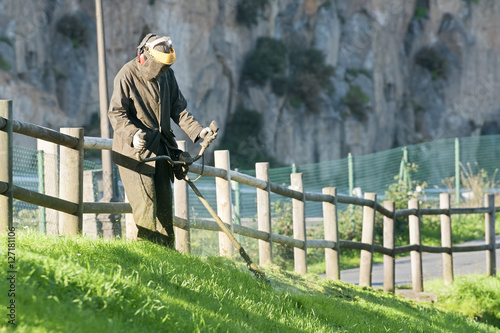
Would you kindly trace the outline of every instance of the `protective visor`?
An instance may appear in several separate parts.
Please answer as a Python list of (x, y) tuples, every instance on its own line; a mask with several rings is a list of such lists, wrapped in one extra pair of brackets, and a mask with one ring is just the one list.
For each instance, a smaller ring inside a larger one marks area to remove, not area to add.
[[(163, 37), (158, 39), (157, 39), (152, 42), (148, 43), (145, 45), (148, 51), (153, 57), (157, 61), (163, 64), (167, 65), (171, 65), (175, 62), (176, 58), (175, 52), (172, 46), (171, 38), (167, 37)], [(170, 50), (170, 53), (165, 53), (154, 49), (154, 47), (162, 43), (165, 43), (167, 48)]]

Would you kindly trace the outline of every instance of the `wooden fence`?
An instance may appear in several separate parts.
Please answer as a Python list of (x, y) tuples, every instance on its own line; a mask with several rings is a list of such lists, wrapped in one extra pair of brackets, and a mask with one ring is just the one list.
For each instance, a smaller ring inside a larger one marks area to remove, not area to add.
[[(375, 193), (365, 193), (364, 199), (339, 195), (334, 187), (325, 187), (321, 193), (305, 192), (301, 173), (291, 173), (291, 186), (287, 187), (269, 182), (269, 163), (256, 163), (256, 178), (230, 170), (228, 151), (215, 151), (215, 167), (191, 165), (190, 172), (216, 178), (217, 213), (234, 233), (259, 240), (259, 264), (265, 266), (272, 262), (272, 243), (277, 243), (294, 248), (294, 266), (297, 273), (304, 274), (307, 270), (307, 248), (325, 248), (326, 277), (338, 281), (340, 277), (339, 255), (342, 248), (361, 250), (359, 286), (371, 286), (373, 255), (375, 251), (384, 255), (384, 290), (393, 292), (395, 281), (395, 255), (410, 253), (413, 291), (423, 291), (422, 252), (443, 253), (443, 277), (446, 285), (453, 282), (453, 265), (452, 252), (486, 251), (486, 274), (496, 275), (495, 251), (500, 245), (495, 242), (495, 215), (494, 194), (485, 195), (485, 207), (475, 208), (450, 208), (450, 194), (440, 194), (440, 209), (424, 209), (419, 207), (418, 199), (408, 201), (408, 209), (395, 210), (394, 202), (386, 201), (381, 204), (377, 202)], [(0, 231), (5, 232), (13, 223), (12, 206), (13, 198), (59, 211), (60, 233), (68, 236), (81, 234), (83, 214), (116, 213), (127, 213), (127, 228), (136, 226), (130, 220), (131, 206), (127, 203), (83, 202), (83, 149), (111, 149), (112, 139), (84, 137), (83, 128), (63, 128), (60, 132), (12, 119), (12, 101), (0, 101)], [(60, 145), (60, 162), (59, 197), (49, 196), (13, 185), (12, 164), (12, 132), (45, 140)], [(182, 252), (190, 252), (190, 228), (220, 231), (219, 227), (213, 220), (189, 220), (187, 183), (183, 181), (175, 181), (174, 197), (176, 236), (176, 248)], [(258, 229), (231, 224), (231, 180), (257, 188)], [(485, 214), (485, 244), (472, 246), (452, 246), (451, 214)], [(339, 240), (337, 213), (337, 207), (339, 203), (363, 206), (362, 242)], [(293, 199), (293, 238), (271, 232), (270, 192)], [(308, 201), (322, 202), (325, 239), (306, 239), (305, 206)], [(423, 215), (441, 215), (441, 246), (435, 247), (422, 245), (420, 235)], [(394, 218), (408, 216), (410, 245), (394, 247)], [(383, 245), (374, 243), (374, 226), (376, 213), (384, 215), (383, 234)], [(219, 246), (221, 255), (232, 256), (232, 248), (226, 236), (219, 231)]]

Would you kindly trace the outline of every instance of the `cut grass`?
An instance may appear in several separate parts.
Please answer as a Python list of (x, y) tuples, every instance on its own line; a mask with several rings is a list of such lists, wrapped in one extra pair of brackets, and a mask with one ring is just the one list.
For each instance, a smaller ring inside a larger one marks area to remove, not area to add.
[[(242, 264), (220, 257), (199, 257), (181, 254), (147, 242), (129, 242), (117, 240), (94, 240), (82, 237), (53, 237), (30, 233), (19, 232), (16, 236), (16, 332), (210, 332), (214, 331), (243, 332), (401, 332), (490, 332), (498, 330), (458, 313), (441, 310), (406, 300), (400, 296), (322, 279), (312, 274), (300, 276), (274, 268), (265, 269), (271, 284), (257, 280)], [(2, 305), (4, 309), (9, 300), (6, 296), (7, 280), (2, 278)], [(11, 331), (4, 314), (0, 331)], [(3, 278), (8, 275), (6, 264), (0, 266)], [(7, 245), (0, 248), (3, 258), (7, 258)], [(7, 244), (6, 235), (1, 235), (1, 244)]]

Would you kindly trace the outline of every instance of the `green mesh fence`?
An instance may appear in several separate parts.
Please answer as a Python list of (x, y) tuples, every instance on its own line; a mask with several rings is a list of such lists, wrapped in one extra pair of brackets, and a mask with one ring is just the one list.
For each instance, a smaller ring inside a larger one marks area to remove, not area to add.
[[(374, 192), (378, 194), (378, 198), (382, 200), (390, 184), (394, 183), (397, 176), (421, 183), (427, 182), (426, 197), (430, 200), (440, 192), (447, 191), (454, 193), (454, 183), (451, 177), (455, 177), (457, 161), (474, 173), (482, 169), (491, 179), (500, 165), (500, 135), (459, 138), (457, 147), (457, 139), (445, 139), (359, 156), (352, 156), (352, 168), (350, 168), (349, 158), (312, 164), (270, 169), (270, 182), (290, 186), (290, 174), (294, 171), (303, 173), (304, 189), (309, 192), (321, 192), (323, 187), (336, 187), (339, 194), (348, 195), (355, 189), (354, 193)], [(35, 191), (39, 190), (38, 159), (37, 150), (16, 146), (14, 150), (14, 184)], [(233, 190), (234, 216), (249, 221), (256, 218), (256, 188), (240, 184), (237, 191)], [(211, 177), (202, 177), (196, 184), (211, 205), (216, 209), (215, 179)], [(38, 211), (36, 206), (15, 200), (15, 219), (22, 217), (36, 221)], [(190, 210), (190, 218), (212, 218), (195, 195), (189, 190)], [(306, 202), (306, 217), (313, 218), (322, 216), (322, 204), (317, 202)], [(403, 167), (406, 162), (417, 165), (416, 171), (406, 175)], [(85, 160), (84, 170), (100, 169), (101, 165)], [(291, 200), (271, 193), (271, 200), (275, 203), (279, 201), (283, 203)], [(255, 177), (255, 170), (243, 170), (242, 172)], [(352, 175), (352, 184), (349, 183), (349, 175)], [(51, 160), (45, 155), (45, 163)], [(117, 189), (122, 192), (123, 188), (117, 185)], [(53, 161), (55, 169), (59, 163)], [(458, 160), (456, 160), (458, 148)], [(462, 193), (466, 189), (461, 188)], [(123, 193), (119, 195), (123, 199)], [(115, 182), (120, 183), (118, 178)]]
[[(49, 173), (45, 174), (44, 170), (59, 170), (59, 161), (58, 156), (40, 152), (35, 149), (19, 146), (13, 146), (13, 182), (16, 186), (46, 194), (45, 187), (48, 183), (58, 184), (58, 179), (53, 179)], [(37, 228), (40, 218), (38, 206), (20, 200), (14, 199), (13, 206), (13, 219), (17, 226)], [(84, 170), (92, 170), (101, 168), (100, 164), (86, 160), (84, 163)], [(38, 168), (43, 164), (44, 168)]]
[[(472, 173), (478, 173), (481, 169), (492, 179), (500, 166), (500, 135), (474, 137), (443, 139), (405, 147), (396, 148), (376, 153), (352, 157), (352, 167), (350, 171), (348, 158), (312, 164), (294, 166), (296, 171), (303, 174), (304, 189), (309, 192), (321, 192), (323, 187), (336, 187), (339, 194), (346, 195), (352, 194), (351, 189), (360, 189), (354, 193), (359, 195), (365, 192), (372, 192), (377, 193), (379, 199), (383, 199), (390, 185), (396, 182), (395, 177), (411, 180), (421, 184), (426, 183), (425, 193), (428, 200), (435, 200), (439, 193), (446, 191), (454, 193), (455, 189), (445, 185), (448, 179), (448, 184), (455, 185), (450, 178), (455, 176), (457, 162), (464, 167), (470, 166)], [(241, 192), (241, 198), (240, 217), (252, 218), (256, 216), (255, 194), (248, 194)], [(290, 186), (290, 177), (293, 167), (270, 169), (270, 181)], [(322, 217), (322, 204), (315, 202), (306, 202), (306, 217)], [(416, 169), (405, 174), (406, 167), (402, 167), (402, 160), (404, 165), (408, 163), (416, 165)], [(348, 173), (352, 174), (353, 184), (350, 190)], [(254, 175), (255, 171), (246, 169), (243, 173)], [(274, 195), (272, 200), (283, 200)], [(243, 198), (247, 195), (252, 195), (253, 200), (249, 198)], [(458, 160), (455, 159), (458, 147)], [(467, 191), (461, 187), (460, 192)], [(405, 148), (407, 156), (405, 161)], [(459, 170), (463, 171), (461, 165)]]

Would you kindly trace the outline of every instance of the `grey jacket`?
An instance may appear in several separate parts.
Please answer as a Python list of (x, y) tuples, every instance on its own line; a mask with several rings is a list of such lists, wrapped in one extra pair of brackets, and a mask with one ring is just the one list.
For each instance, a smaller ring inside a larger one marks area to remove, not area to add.
[(116, 164), (141, 173), (148, 174), (154, 173), (155, 162), (144, 163), (139, 160), (137, 152), (132, 143), (134, 134), (141, 128), (146, 134), (146, 148), (141, 154), (141, 158), (149, 158), (167, 153), (165, 146), (170, 150), (178, 148), (170, 124), (170, 119), (180, 126), (193, 142), (197, 139), (201, 131), (202, 127), (186, 109), (187, 103), (179, 89), (173, 70), (169, 69), (155, 82), (146, 81), (141, 75), (138, 60), (135, 58), (123, 66), (116, 76), (114, 82), (114, 90), (111, 98), (108, 116), (114, 131), (113, 150), (113, 159)]

